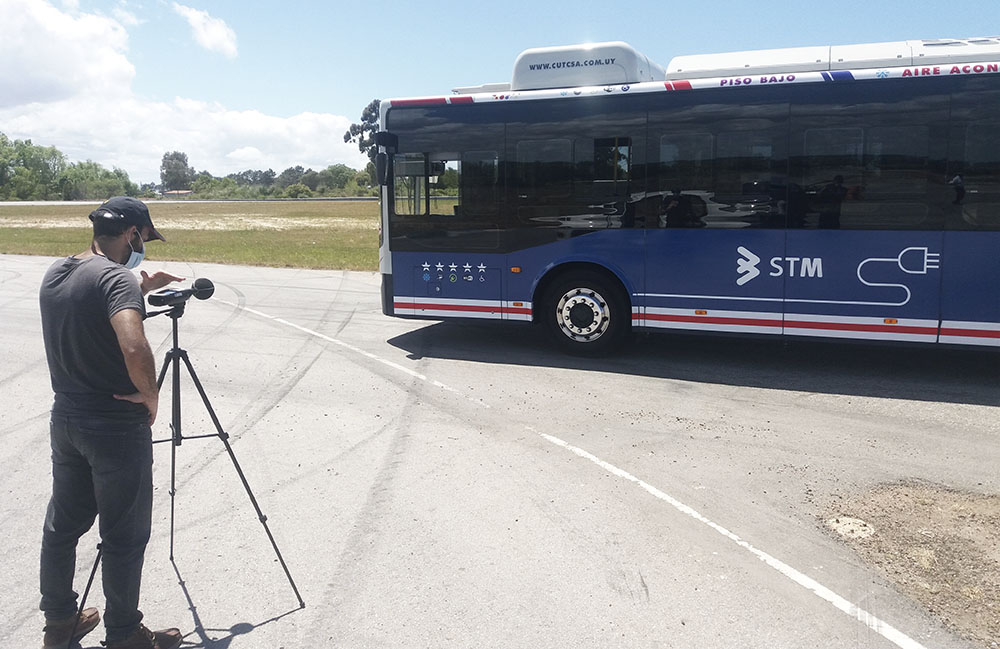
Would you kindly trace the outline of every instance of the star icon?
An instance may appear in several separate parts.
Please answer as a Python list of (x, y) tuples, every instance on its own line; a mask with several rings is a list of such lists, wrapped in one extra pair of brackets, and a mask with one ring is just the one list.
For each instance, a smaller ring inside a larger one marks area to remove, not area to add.
[(477, 266), (477, 268), (480, 273), (484, 273), (486, 271), (486, 267), (485, 265), (481, 263), (481, 264)]
[(449, 270), (452, 271), (456, 271), (458, 267), (455, 263), (449, 265)]
[(422, 264), (422, 269), (425, 271), (429, 271), (430, 267), (430, 264), (425, 262), (425, 263)]
[(463, 270), (464, 270), (467, 272), (471, 271), (472, 266), (468, 263), (467, 263), (463, 266)]
[(444, 266), (440, 263), (437, 263), (435, 267), (437, 271), (443, 271)]

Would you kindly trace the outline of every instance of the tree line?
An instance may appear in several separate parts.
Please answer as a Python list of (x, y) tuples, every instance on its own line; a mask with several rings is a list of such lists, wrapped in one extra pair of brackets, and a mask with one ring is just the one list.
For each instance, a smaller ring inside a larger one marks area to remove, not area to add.
[(140, 187), (130, 180), (128, 174), (123, 170), (116, 168), (109, 170), (94, 162), (67, 163), (65, 156), (56, 147), (45, 147), (32, 144), (31, 140), (11, 140), (0, 131), (0, 200), (81, 200), (90, 198), (101, 199), (116, 195), (138, 195)]
[(371, 135), (376, 127), (378, 104), (376, 100), (366, 108), (362, 117), (363, 126), (354, 125), (345, 135), (345, 142), (358, 141), (360, 151), (370, 154), (366, 169), (357, 170), (343, 164), (331, 165), (319, 171), (301, 166), (290, 167), (281, 172), (251, 169), (219, 177), (207, 171), (197, 171), (190, 165), (186, 154), (179, 151), (164, 152), (160, 168), (160, 183), (145, 183), (141, 185), (131, 181), (127, 172), (116, 167), (110, 170), (94, 161), (69, 163), (63, 153), (53, 146), (46, 147), (33, 144), (31, 140), (11, 140), (0, 131), (0, 200), (102, 200), (114, 195), (123, 195), (153, 198), (171, 191), (192, 198), (217, 199), (245, 199), (370, 196), (378, 195)]
[(197, 171), (189, 165), (187, 156), (184, 152), (174, 151), (163, 154), (160, 169), (161, 184), (158, 189), (164, 192), (190, 192), (189, 197), (212, 199), (248, 199), (359, 196), (377, 196), (374, 164), (370, 162), (364, 170), (357, 170), (343, 164), (331, 165), (319, 171), (301, 166), (290, 167), (278, 174), (272, 169), (262, 170), (250, 169), (218, 178), (207, 171)]

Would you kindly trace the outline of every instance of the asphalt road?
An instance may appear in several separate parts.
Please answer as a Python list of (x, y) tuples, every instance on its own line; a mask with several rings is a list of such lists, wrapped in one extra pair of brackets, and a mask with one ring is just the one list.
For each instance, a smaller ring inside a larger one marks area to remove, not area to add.
[[(838, 499), (884, 482), (915, 479), (988, 493), (1000, 492), (999, 356), (981, 352), (673, 336), (643, 337), (612, 359), (588, 360), (559, 355), (528, 325), (434, 323), (384, 318), (376, 274), (146, 262), (143, 266), (216, 281), (215, 297), (190, 304), (180, 323), (180, 345), (188, 351), (306, 605), (302, 610), (219, 438), (188, 440), (176, 448), (175, 557), (169, 561), (171, 445), (156, 446), (154, 528), (146, 559), (142, 604), (149, 627), (178, 626), (186, 635), (185, 648), (381, 647), (757, 647), (771, 649), (807, 647), (967, 647), (927, 612), (898, 593), (821, 523)], [(37, 607), (37, 555), (50, 480), (46, 419), (51, 395), (40, 336), (36, 289), (51, 258), (0, 256), (0, 466), (3, 602), (12, 622), (0, 641), (2, 647), (37, 647), (43, 626)], [(185, 375), (181, 392), (184, 435), (214, 433), (202, 402)], [(157, 316), (145, 325), (158, 360), (170, 349), (170, 320)], [(98, 539), (94, 529), (81, 541), (77, 579), (82, 593)], [(169, 391), (163, 392), (154, 438), (169, 437)], [(98, 629), (83, 646), (96, 647), (104, 634)], [(89, 602), (103, 605), (99, 584)]]

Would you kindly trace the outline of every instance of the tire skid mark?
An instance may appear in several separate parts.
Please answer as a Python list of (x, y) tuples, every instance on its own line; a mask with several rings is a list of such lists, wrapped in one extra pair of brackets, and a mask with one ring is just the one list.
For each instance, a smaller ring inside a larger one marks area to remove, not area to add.
[[(229, 419), (233, 422), (244, 422), (228, 427), (221, 420), (223, 430), (230, 436), (228, 442), (235, 448), (241, 435), (262, 419), (279, 404), (282, 399), (290, 393), (321, 355), (321, 351), (317, 351), (302, 368), (287, 377), (276, 391), (271, 384), (265, 385), (252, 397), (247, 400), (246, 404)], [(198, 453), (197, 461), (185, 465), (183, 477), (177, 476), (178, 491), (191, 480), (197, 477), (217, 460), (229, 456), (223, 444), (217, 444), (214, 452), (210, 451)], [(315, 343), (307, 339), (279, 373), (287, 369), (308, 348)], [(193, 402), (195, 407), (204, 412), (204, 406), (199, 398)], [(209, 422), (204, 434), (212, 434), (215, 426)], [(204, 441), (211, 445), (213, 440), (207, 437)], [(211, 395), (206, 387), (206, 393), (211, 401)]]
[(4, 269), (0, 269), (0, 284), (4, 284), (10, 281), (16, 280), (22, 277), (22, 273), (15, 271), (8, 270)]
[[(377, 430), (329, 458), (315, 459), (316, 468), (304, 472), (298, 473), (293, 477), (284, 478), (270, 485), (270, 491), (299, 484), (324, 473), (331, 464), (342, 463), (349, 457), (366, 448), (373, 442), (382, 437), (388, 431), (399, 424), (399, 418), (396, 417), (387, 422)], [(219, 515), (230, 511), (234, 506), (201, 511), (199, 516), (185, 520), (183, 525), (176, 526), (177, 531), (200, 527), (203, 524), (218, 520)], [(242, 503), (236, 506), (243, 507)]]
[[(0, 480), (0, 490), (9, 490), (10, 494), (23, 490), (25, 484), (38, 484), (43, 478), (34, 471), (37, 467), (35, 460), (39, 457), (44, 456), (49, 448), (49, 435), (48, 426), (35, 423), (41, 421), (47, 421), (50, 413), (46, 410), (0, 430), (0, 439), (6, 447), (12, 443), (6, 436), (10, 431), (27, 427), (38, 427), (39, 435), (28, 435), (14, 452), (4, 460), (4, 466), (14, 467), (11, 471), (4, 472)], [(15, 510), (8, 510), (0, 520), (0, 529), (11, 530), (10, 521), (20, 513)], [(45, 480), (49, 479), (50, 463), (45, 463)], [(44, 516), (44, 510), (40, 510), (38, 514), (40, 523)], [(30, 472), (26, 477), (25, 471)]]
[[(334, 620), (331, 637), (343, 637), (352, 622), (344, 609), (352, 597), (353, 591), (342, 587), (344, 583), (351, 584), (351, 574), (362, 570), (368, 558), (377, 547), (378, 540), (384, 536), (380, 522), (391, 507), (391, 501), (395, 494), (394, 488), (400, 469), (408, 453), (411, 440), (407, 425), (414, 411), (421, 403), (418, 390), (407, 391), (406, 400), (397, 417), (386, 429), (391, 431), (391, 437), (381, 463), (369, 487), (365, 501), (354, 519), (351, 530), (345, 538), (342, 550), (320, 596), (321, 606), (316, 611), (333, 610), (339, 613)], [(312, 624), (302, 626), (303, 634), (306, 629), (314, 628)]]
[(485, 402), (467, 395), (454, 388), (410, 368), (367, 351), (349, 343), (302, 326), (281, 318), (276, 317), (249, 307), (245, 307), (245, 311), (280, 324), (296, 329), (307, 334), (327, 341), (352, 352), (411, 376), (441, 389), (455, 394), (475, 404), (481, 408), (487, 409), (492, 407)]
[[(311, 356), (306, 359), (310, 348), (314, 348), (315, 342), (307, 337), (276, 374), (280, 376), (293, 367), (299, 368), (284, 380), (276, 391), (271, 384), (262, 385), (243, 407), (229, 419), (233, 422), (244, 422), (229, 428), (223, 425), (223, 429), (229, 436), (229, 443), (235, 447), (240, 436), (265, 417), (293, 390), (321, 356), (325, 346), (319, 346)], [(221, 456), (229, 455), (221, 444), (214, 453), (204, 453), (198, 456), (200, 461), (187, 466), (184, 479), (178, 479), (178, 488), (197, 476)], [(219, 302), (234, 307), (233, 312), (223, 325), (228, 323), (239, 317), (248, 310), (245, 306), (245, 296), (239, 291), (233, 289), (241, 299), (235, 304), (220, 300)], [(326, 318), (335, 305), (335, 300), (331, 300), (326, 306), (322, 320)]]
[(26, 374), (30, 374), (36, 372), (41, 367), (47, 368), (47, 362), (43, 356), (42, 359), (23, 366), (9, 375), (0, 378), (0, 388)]

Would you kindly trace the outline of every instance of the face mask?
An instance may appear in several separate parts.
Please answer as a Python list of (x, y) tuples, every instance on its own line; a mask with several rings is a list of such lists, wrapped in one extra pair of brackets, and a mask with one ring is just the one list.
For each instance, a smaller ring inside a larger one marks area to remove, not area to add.
[(143, 261), (145, 253), (143, 244), (138, 252), (132, 247), (131, 238), (128, 242), (131, 250), (130, 256), (124, 265), (126, 269), (134, 269)]

